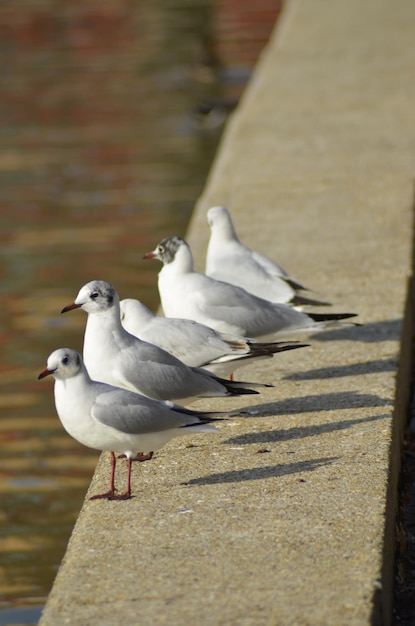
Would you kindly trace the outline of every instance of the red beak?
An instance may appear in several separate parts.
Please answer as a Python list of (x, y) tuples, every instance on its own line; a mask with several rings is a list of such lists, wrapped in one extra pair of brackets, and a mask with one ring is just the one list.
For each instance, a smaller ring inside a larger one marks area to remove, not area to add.
[(144, 254), (143, 259), (147, 260), (148, 259), (153, 259), (157, 257), (157, 255), (155, 251), (150, 251), (152, 252), (146, 252), (148, 253)]
[(38, 377), (38, 381), (39, 380), (53, 373), (53, 371), (46, 368), (46, 369), (41, 372)]
[(71, 304), (66, 306), (61, 310), (61, 314), (69, 311), (75, 309), (79, 308), (83, 305), (77, 304), (75, 302)]

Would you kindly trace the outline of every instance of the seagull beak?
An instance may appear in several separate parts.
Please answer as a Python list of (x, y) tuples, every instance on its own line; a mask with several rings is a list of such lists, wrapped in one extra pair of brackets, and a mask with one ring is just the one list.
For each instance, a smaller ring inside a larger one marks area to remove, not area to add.
[(83, 305), (79, 304), (76, 304), (74, 301), (72, 304), (66, 306), (61, 310), (61, 314), (69, 311), (75, 309), (79, 308)]
[(145, 255), (144, 253), (143, 259), (147, 260), (148, 259), (152, 259), (157, 258), (157, 254), (155, 250), (154, 251), (148, 252)]
[(42, 379), (47, 376), (53, 373), (54, 370), (50, 370), (46, 368), (46, 369), (41, 372), (38, 376), (38, 380)]

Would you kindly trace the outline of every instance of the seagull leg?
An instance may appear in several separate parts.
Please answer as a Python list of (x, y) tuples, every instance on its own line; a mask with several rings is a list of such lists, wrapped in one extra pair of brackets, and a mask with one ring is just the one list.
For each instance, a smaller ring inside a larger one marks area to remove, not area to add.
[(131, 478), (132, 460), (131, 458), (127, 458), (127, 488), (125, 492), (117, 495), (114, 495), (108, 499), (115, 500), (126, 500), (131, 498)]
[(98, 494), (91, 497), (90, 500), (101, 499), (110, 499), (114, 498), (115, 494), (115, 479), (116, 459), (115, 452), (111, 452), (111, 471), (110, 488), (108, 492), (102, 494)]

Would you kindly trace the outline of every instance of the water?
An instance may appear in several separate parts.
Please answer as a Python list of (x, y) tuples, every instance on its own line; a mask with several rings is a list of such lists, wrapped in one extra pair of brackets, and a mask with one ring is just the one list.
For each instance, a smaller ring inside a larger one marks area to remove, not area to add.
[(72, 301), (82, 284), (97, 277), (113, 282), (122, 297), (137, 297), (154, 309), (159, 305), (156, 284), (157, 263), (143, 263), (142, 256), (164, 236), (183, 235), (194, 204), (201, 191), (227, 115), (241, 93), (249, 72), (271, 31), (279, 9), (279, 1), (262, 0), (251, 7), (249, 3), (158, 1), (153, 2), (96, 0), (70, 3), (60, 0), (21, 0), (0, 5), (0, 186), (1, 298), (0, 318), (1, 348), (0, 442), (1, 448), (0, 491), (0, 624), (36, 623), (60, 562), (99, 454), (81, 447), (63, 432), (54, 410), (51, 380), (36, 381), (49, 353), (58, 347), (72, 347), (81, 351), (85, 316), (81, 311), (59, 316), (61, 308)]

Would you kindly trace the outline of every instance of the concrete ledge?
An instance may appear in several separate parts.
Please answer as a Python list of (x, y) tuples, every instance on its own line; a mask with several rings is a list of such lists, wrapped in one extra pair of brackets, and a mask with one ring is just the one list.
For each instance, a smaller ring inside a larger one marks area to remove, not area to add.
[[(223, 203), (232, 211), (241, 239), (273, 257), (338, 309), (358, 312), (363, 326), (314, 336), (310, 348), (243, 370), (239, 377), (269, 381), (277, 385), (250, 402), (251, 416), (223, 423), (220, 436), (209, 435), (173, 441), (150, 462), (135, 468), (133, 490), (136, 497), (128, 502), (85, 502), (40, 622), (41, 626), (111, 624), (284, 625), (362, 625), (390, 623), (393, 574), (393, 535), (402, 432), (408, 400), (413, 330), (413, 296), (407, 298), (407, 280), (412, 272), (413, 173), (415, 160), (413, 27), (415, 3), (399, 0), (391, 8), (390, 1), (289, 0), (279, 29), (264, 54), (242, 102), (230, 121), (205, 191), (196, 208), (188, 237), (201, 268), (208, 235), (205, 217), (208, 206)], [(108, 458), (102, 456), (89, 491), (103, 490), (108, 478)], [(240, 401), (202, 403), (205, 407), (230, 408), (242, 406)]]

